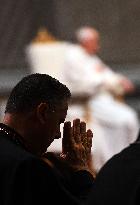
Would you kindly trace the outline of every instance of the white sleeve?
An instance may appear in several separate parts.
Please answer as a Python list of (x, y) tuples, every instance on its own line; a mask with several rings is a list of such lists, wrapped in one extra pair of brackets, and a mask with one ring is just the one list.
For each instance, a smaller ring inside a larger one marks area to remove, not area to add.
[(100, 82), (96, 81), (93, 75), (93, 70), (89, 61), (88, 60), (87, 55), (82, 52), (73, 50), (72, 52), (72, 50), (67, 53), (64, 63), (63, 74), (63, 80), (65, 84), (69, 87), (72, 93), (79, 94), (86, 94), (93, 95), (96, 91), (98, 87), (99, 85), (100, 87)]

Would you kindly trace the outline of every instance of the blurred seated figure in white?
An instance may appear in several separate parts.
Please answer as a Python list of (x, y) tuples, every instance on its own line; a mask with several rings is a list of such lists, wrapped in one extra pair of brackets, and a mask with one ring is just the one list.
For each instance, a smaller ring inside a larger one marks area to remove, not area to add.
[[(134, 87), (131, 81), (124, 76), (115, 72), (102, 62), (102, 61), (96, 54), (100, 48), (99, 41), (100, 36), (98, 31), (91, 27), (81, 27), (76, 32), (77, 44), (75, 44), (64, 42), (56, 42), (51, 45), (56, 45), (53, 49), (57, 56), (61, 61), (56, 70), (56, 66), (49, 72), (68, 86), (72, 94), (72, 100), (67, 115), (67, 120), (72, 120), (76, 117), (87, 122), (88, 128), (92, 129), (94, 134), (92, 152), (92, 164), (94, 171), (98, 172), (99, 170), (109, 158), (120, 151), (131, 143), (136, 139), (139, 127), (139, 124), (137, 114), (133, 109), (122, 101), (122, 97), (128, 92), (134, 91)], [(49, 50), (51, 44), (45, 43), (41, 44), (30, 46), (30, 53), (33, 57), (34, 52), (41, 54), (38, 55), (46, 55), (44, 59), (44, 65), (40, 66), (38, 65), (40, 58), (36, 64), (37, 57), (35, 56), (33, 68), (35, 73), (38, 68), (42, 70), (38, 72), (48, 72), (47, 62), (51, 59), (51, 63), (55, 64), (57, 62), (57, 58), (48, 57), (49, 55), (53, 56), (50, 50), (48, 55), (45, 49)], [(61, 152), (61, 140), (55, 140), (48, 150), (52, 151)], [(57, 45), (58, 45), (62, 52), (58, 52)], [(40, 50), (44, 47), (44, 51)]]
[[(98, 31), (91, 27), (82, 27), (76, 31), (76, 35), (78, 43), (76, 46), (72, 45), (68, 52), (65, 60), (65, 64), (63, 73), (64, 81), (70, 89), (73, 95), (82, 96), (90, 95), (90, 98), (88, 102), (89, 109), (91, 114), (90, 119), (88, 122), (89, 127), (93, 129), (94, 133), (94, 145), (92, 149), (93, 167), (97, 173), (99, 170), (108, 159), (120, 151), (131, 143), (136, 139), (139, 128), (139, 123), (137, 114), (135, 110), (134, 110), (124, 102), (123, 103), (123, 98), (126, 93), (134, 91), (134, 86), (132, 82), (124, 76), (115, 72), (110, 68), (102, 62), (102, 61), (96, 54), (100, 48), (99, 44), (100, 36)], [(75, 116), (79, 113), (75, 112)]]

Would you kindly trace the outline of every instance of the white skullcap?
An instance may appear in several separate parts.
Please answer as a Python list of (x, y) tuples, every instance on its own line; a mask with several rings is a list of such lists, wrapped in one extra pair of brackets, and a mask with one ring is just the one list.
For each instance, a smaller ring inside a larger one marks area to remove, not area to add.
[(79, 28), (76, 32), (76, 37), (78, 41), (83, 41), (94, 37), (95, 36), (99, 35), (97, 30), (91, 27), (83, 27)]

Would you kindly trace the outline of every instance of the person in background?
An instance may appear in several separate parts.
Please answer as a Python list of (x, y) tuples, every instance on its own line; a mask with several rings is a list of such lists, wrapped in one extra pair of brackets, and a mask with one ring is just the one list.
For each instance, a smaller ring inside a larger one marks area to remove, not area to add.
[[(76, 34), (77, 44), (71, 44), (65, 53), (64, 61), (64, 65), (61, 74), (61, 81), (68, 86), (71, 92), (72, 96), (71, 104), (70, 104), (67, 116), (67, 120), (72, 120), (77, 116), (81, 119), (86, 120), (88, 128), (94, 128), (94, 145), (92, 149), (92, 159), (91, 164), (96, 172), (100, 171), (99, 170), (107, 160), (127, 146), (131, 143), (136, 139), (139, 127), (139, 122), (137, 114), (135, 110), (129, 106), (124, 102), (124, 98), (125, 94), (129, 93), (134, 91), (134, 86), (132, 82), (126, 77), (121, 74), (115, 72), (100, 59), (97, 55), (100, 48), (100, 35), (98, 31), (94, 28), (85, 26), (80, 28), (76, 30)], [(49, 150), (57, 149), (59, 152), (59, 148), (58, 144), (51, 145)]]
[[(79, 119), (75, 119), (72, 126), (70, 121), (64, 122), (67, 114), (68, 104), (71, 95), (68, 88), (57, 80), (48, 75), (36, 73), (36, 74), (27, 75), (13, 88), (7, 102), (4, 118), (2, 123), (0, 123), (0, 179), (1, 183), (0, 188), (1, 191), (0, 204), (12, 205), (21, 204), (27, 205), (42, 204), (56, 204), (56, 201), (61, 204), (73, 204), (77, 205), (82, 203), (86, 198), (93, 185), (94, 179), (88, 167), (88, 159), (91, 151), (92, 141), (92, 134), (91, 130), (86, 130), (86, 124)], [(57, 138), (61, 138), (60, 127), (61, 122), (64, 124), (63, 141), (63, 149), (60, 157), (54, 160), (54, 156), (46, 154), (48, 146)]]

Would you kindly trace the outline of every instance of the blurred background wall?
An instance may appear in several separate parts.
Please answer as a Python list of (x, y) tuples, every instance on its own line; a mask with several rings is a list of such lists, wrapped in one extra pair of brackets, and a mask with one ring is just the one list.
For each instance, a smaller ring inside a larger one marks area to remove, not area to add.
[(62, 0), (11, 0), (13, 1), (5, 0), (0, 0), (0, 75), (0, 96), (1, 110), (3, 110), (5, 100), (11, 89), (21, 77), (30, 72), (30, 68), (25, 55), (25, 48), (31, 41), (40, 27), (45, 27), (55, 36), (59, 39), (62, 40), (74, 41), (74, 32), (77, 27), (84, 25), (90, 25), (95, 27), (101, 32), (101, 48), (100, 57), (116, 71), (123, 73), (131, 79), (136, 84), (136, 92), (132, 95), (126, 97), (126, 101), (137, 110), (140, 115), (140, 105), (139, 101), (140, 97), (140, 81), (139, 83), (140, 75), (140, 38), (139, 40), (140, 32), (140, 0), (105, 0), (107, 1), (99, 0), (68, 0), (70, 1)]

